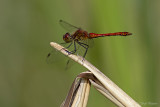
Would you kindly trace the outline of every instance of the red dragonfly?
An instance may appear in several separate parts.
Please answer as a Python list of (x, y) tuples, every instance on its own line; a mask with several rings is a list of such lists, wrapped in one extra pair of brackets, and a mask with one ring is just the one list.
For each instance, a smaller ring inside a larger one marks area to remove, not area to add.
[[(83, 57), (84, 59), (86, 55), (89, 47), (90, 47), (90, 43), (89, 45), (88, 42), (83, 42), (86, 41), (91, 40), (95, 38), (109, 36), (128, 36), (133, 34), (128, 32), (123, 32), (107, 33), (103, 34), (91, 33), (86, 32), (88, 31), (82, 30), (82, 29), (72, 25), (62, 20), (59, 21), (63, 28), (64, 27), (66, 29), (71, 31), (72, 30), (76, 31), (72, 34), (68, 33), (68, 31), (65, 35), (64, 33), (63, 39), (65, 43), (61, 43), (64, 44), (71, 43), (65, 48), (70, 48), (72, 45), (74, 48), (75, 49), (69, 52), (68, 50), (69, 55), (70, 54), (72, 54), (76, 53), (79, 48), (77, 48), (78, 46), (76, 45), (78, 45), (84, 48), (85, 50)], [(52, 54), (49, 53), (47, 57), (48, 57)]]
[(83, 41), (84, 41), (88, 39), (92, 39), (100, 37), (111, 36), (125, 36), (132, 35), (132, 33), (127, 32), (123, 32), (107, 33), (103, 34), (91, 33), (86, 32), (88, 31), (83, 30), (80, 28), (74, 26), (62, 20), (60, 20), (60, 24), (63, 26), (69, 26), (76, 29), (75, 33), (71, 34), (70, 33), (66, 33), (63, 37), (63, 39), (65, 42), (66, 43), (70, 43), (68, 47), (65, 48), (69, 48), (73, 43), (74, 45), (74, 50), (69, 53), (73, 54), (77, 51), (76, 44), (76, 43), (84, 48), (85, 48), (85, 52), (83, 56), (84, 57), (86, 56), (89, 46), (90, 45), (82, 42)]

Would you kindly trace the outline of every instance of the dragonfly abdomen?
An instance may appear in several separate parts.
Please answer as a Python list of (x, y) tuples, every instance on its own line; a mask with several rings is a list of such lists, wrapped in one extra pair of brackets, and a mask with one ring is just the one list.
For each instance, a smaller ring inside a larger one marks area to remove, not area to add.
[(94, 38), (108, 36), (125, 36), (132, 35), (132, 33), (126, 32), (116, 32), (114, 33), (109, 33), (103, 34), (89, 33), (89, 38)]

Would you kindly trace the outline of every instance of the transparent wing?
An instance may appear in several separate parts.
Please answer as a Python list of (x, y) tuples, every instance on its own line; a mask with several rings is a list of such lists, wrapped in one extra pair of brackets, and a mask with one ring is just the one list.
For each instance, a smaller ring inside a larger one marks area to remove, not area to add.
[(81, 42), (88, 45), (90, 49), (91, 48), (94, 46), (94, 40), (92, 39), (88, 39), (84, 40), (79, 42)]
[(59, 20), (60, 25), (65, 29), (70, 32), (76, 31), (77, 29), (81, 29), (77, 27), (70, 24), (65, 21), (61, 20)]
[[(48, 54), (46, 58), (46, 62), (49, 64), (59, 62), (64, 61), (65, 58), (66, 60), (66, 56), (60, 53), (60, 52), (53, 48), (51, 48), (51, 50)], [(62, 43), (61, 45), (65, 47), (69, 45), (68, 43)]]
[(54, 49), (52, 49), (52, 51), (48, 53), (47, 58), (46, 56), (46, 61), (49, 65), (50, 64), (58, 62), (63, 61), (63, 59), (66, 57), (59, 52)]
[[(62, 68), (63, 66), (65, 70), (67, 70), (71, 68), (72, 66), (73, 64), (74, 66), (73, 60), (71, 60), (66, 56), (61, 53), (55, 49), (52, 49), (51, 52), (49, 52), (46, 58), (47, 65), (48, 64), (56, 64), (57, 65), (62, 64)], [(67, 43), (65, 44), (60, 44), (63, 45), (65, 47), (66, 47), (70, 44)], [(72, 49), (74, 47), (71, 47), (71, 51)]]

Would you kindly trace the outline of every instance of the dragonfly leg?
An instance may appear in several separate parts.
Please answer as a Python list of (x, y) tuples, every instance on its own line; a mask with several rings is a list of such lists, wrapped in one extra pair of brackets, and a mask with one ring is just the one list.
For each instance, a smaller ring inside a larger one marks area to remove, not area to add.
[(66, 52), (68, 52), (68, 55), (73, 54), (77, 51), (76, 46), (76, 44), (74, 40), (68, 47), (65, 48), (69, 48), (72, 44), (74, 41), (74, 50), (72, 51), (68, 51), (66, 49)]
[(65, 48), (69, 48), (72, 44), (74, 42), (72, 42)]
[(86, 49), (85, 53), (84, 53), (83, 57), (84, 59), (86, 55), (89, 47), (90, 46), (84, 43), (78, 42), (77, 42), (79, 45)]
[[(66, 46), (66, 49), (70, 47), (73, 43), (72, 41), (67, 47)], [(71, 52), (70, 52), (66, 50), (65, 49), (64, 47), (63, 49), (69, 54), (69, 55), (73, 53)], [(60, 44), (64, 44), (66, 43), (62, 43)]]
[(74, 43), (74, 50), (69, 53), (73, 54), (77, 51), (76, 46), (75, 40)]

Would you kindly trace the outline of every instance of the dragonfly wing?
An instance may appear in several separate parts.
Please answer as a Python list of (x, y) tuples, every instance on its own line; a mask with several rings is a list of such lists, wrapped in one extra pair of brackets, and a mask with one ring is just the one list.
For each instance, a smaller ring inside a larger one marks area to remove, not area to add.
[(53, 49), (52, 50), (52, 51), (48, 53), (47, 57), (46, 58), (46, 62), (49, 64), (51, 64), (60, 60), (59, 58), (62, 58), (58, 56), (61, 54), (57, 51)]
[[(55, 49), (51, 49), (51, 52), (49, 52), (46, 58), (46, 62), (49, 64), (55, 63), (58, 62), (62, 62), (63, 60), (67, 60), (66, 59), (65, 55), (61, 54), (60, 52)], [(67, 46), (69, 44), (62, 44), (63, 46)]]
[(73, 60), (69, 59), (68, 58), (66, 65), (65, 70), (68, 70), (72, 68), (75, 63)]
[(92, 48), (94, 45), (94, 40), (92, 39), (88, 39), (84, 40), (81, 40), (80, 42), (85, 44), (89, 46), (89, 48)]
[(67, 21), (60, 20), (59, 22), (61, 26), (65, 29), (70, 32), (77, 31), (75, 30), (81, 29), (77, 27), (66, 22)]

